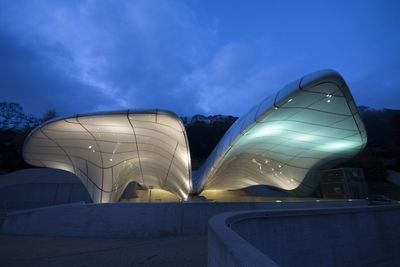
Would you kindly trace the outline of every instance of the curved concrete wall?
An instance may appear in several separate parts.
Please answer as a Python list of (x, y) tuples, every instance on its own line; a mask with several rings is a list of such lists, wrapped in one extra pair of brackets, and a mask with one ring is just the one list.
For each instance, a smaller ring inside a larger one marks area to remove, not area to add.
[(209, 225), (209, 243), (208, 248), (209, 266), (400, 266), (400, 229), (398, 223), (400, 219), (400, 205), (392, 205), (377, 207), (362, 207), (304, 210), (258, 211), (241, 212), (221, 214), (211, 219)]
[(39, 168), (35, 169), (27, 169), (21, 170), (8, 174), (0, 176), (0, 212), (4, 212), (16, 210), (27, 209), (77, 202), (84, 202), (91, 203), (92, 201), (86, 189), (79, 179), (71, 173), (65, 171), (54, 169)]
[(1, 229), (0, 233), (8, 234), (58, 236), (92, 237), (107, 238), (149, 238), (165, 236), (201, 234), (207, 234), (207, 222), (211, 217), (224, 212), (254, 209), (279, 209), (283, 208), (326, 207), (345, 205), (364, 205), (365, 201), (344, 202), (339, 201), (319, 202), (293, 202), (225, 203), (135, 203), (81, 204), (57, 206), (11, 213), (7, 214)]

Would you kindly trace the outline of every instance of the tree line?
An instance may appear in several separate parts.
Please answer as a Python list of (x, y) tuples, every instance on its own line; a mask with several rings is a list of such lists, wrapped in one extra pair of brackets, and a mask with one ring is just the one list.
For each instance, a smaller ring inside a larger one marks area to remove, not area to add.
[(6, 172), (32, 167), (23, 160), (22, 153), (22, 148), (26, 137), (30, 132), (32, 130), (39, 125), (57, 116), (57, 112), (53, 109), (49, 110), (39, 118), (32, 115), (25, 114), (22, 107), (18, 103), (8, 102), (0, 102), (0, 173), (6, 173)]

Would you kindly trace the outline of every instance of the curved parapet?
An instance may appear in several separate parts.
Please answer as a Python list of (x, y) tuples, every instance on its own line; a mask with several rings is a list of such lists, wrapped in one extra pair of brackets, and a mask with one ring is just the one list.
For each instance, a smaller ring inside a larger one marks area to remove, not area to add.
[(307, 195), (314, 191), (319, 181), (319, 170), (328, 168), (353, 157), (365, 147), (367, 140), (366, 132), (348, 87), (343, 79), (337, 72), (327, 70), (313, 73), (289, 84), (284, 88), (255, 106), (248, 112), (234, 123), (221, 140), (199, 171), (194, 186), (196, 192), (200, 192), (205, 189), (223, 189), (227, 190), (238, 189), (256, 185), (266, 185), (288, 191), (300, 195)]
[(117, 112), (106, 112), (72, 116), (47, 122), (33, 130), (26, 140), (23, 150), (23, 154), (25, 161), (32, 165), (60, 169), (71, 172), (78, 176), (86, 187), (94, 202), (114, 202), (119, 200), (127, 184), (134, 181), (148, 188), (159, 188), (172, 192), (181, 199), (185, 199), (191, 190), (191, 166), (187, 136), (183, 125), (178, 117), (173, 113), (157, 110), (147, 110), (139, 111), (129, 110)]
[(400, 258), (398, 254), (400, 247), (399, 241), (400, 231), (398, 224), (400, 217), (400, 205), (395, 204), (377, 207), (358, 206), (348, 207), (339, 206), (328, 208), (324, 205), (330, 201), (320, 202), (323, 208), (311, 205), (305, 203), (306, 208), (286, 209), (279, 205), (275, 205), (276, 209), (243, 211), (221, 213), (211, 218), (208, 225), (208, 266), (252, 266), (268, 267), (289, 266), (293, 267), (314, 266), (400, 266)]

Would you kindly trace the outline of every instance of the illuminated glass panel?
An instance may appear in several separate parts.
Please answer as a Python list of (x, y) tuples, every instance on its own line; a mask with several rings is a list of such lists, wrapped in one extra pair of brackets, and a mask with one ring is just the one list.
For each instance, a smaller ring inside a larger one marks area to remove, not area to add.
[(125, 188), (131, 181), (135, 181), (145, 187), (159, 188), (172, 192), (181, 199), (185, 199), (191, 190), (191, 169), (188, 144), (185, 129), (179, 118), (174, 114), (170, 112), (155, 110), (147, 111), (129, 111), (87, 114), (52, 121), (38, 127), (29, 135), (24, 146), (24, 159), (32, 165), (66, 170), (76, 174), (87, 188), (94, 202), (114, 202), (119, 200)]
[(235, 122), (216, 147), (199, 171), (195, 181), (195, 191), (200, 192), (205, 189), (222, 189), (227, 190), (238, 189), (254, 185), (267, 185), (303, 195), (307, 195), (313, 191), (319, 182), (319, 171), (333, 166), (347, 159), (351, 158), (363, 149), (367, 140), (366, 133), (349, 90), (342, 77), (334, 71), (321, 71), (306, 76), (289, 84), (272, 96), (268, 97)]
[(184, 127), (178, 117), (170, 112), (155, 110), (108, 112), (80, 115), (51, 121), (35, 129), (28, 137), (24, 146), (24, 159), (32, 165), (62, 169), (76, 174), (83, 182), (95, 202), (117, 202), (125, 188), (131, 181), (135, 181), (145, 187), (160, 188), (173, 193), (181, 199), (186, 199), (189, 193), (199, 193), (205, 189), (238, 189), (254, 185), (267, 185), (303, 195), (311, 193), (319, 183), (319, 171), (333, 166), (354, 156), (364, 148), (367, 141), (366, 132), (350, 92), (342, 77), (334, 71), (320, 71), (303, 77), (289, 84), (275, 94), (267, 98), (253, 108), (233, 124), (197, 173), (192, 186), (190, 157), (186, 133)]

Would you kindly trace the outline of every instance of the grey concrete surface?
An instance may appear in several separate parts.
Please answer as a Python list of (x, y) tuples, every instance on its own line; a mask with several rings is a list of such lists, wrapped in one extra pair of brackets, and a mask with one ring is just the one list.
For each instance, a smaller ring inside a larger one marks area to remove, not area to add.
[(338, 266), (342, 267), (351, 266), (400, 266), (400, 230), (399, 226), (400, 218), (400, 205), (362, 207), (332, 208), (321, 209), (293, 210), (244, 211), (220, 214), (210, 220), (208, 235), (208, 266)]
[(222, 267), (226, 266), (235, 267), (249, 266), (256, 267), (277, 267), (279, 266), (266, 255), (247, 242), (239, 235), (232, 231), (226, 224), (225, 217), (221, 220), (217, 215), (217, 220), (211, 219), (211, 224), (208, 231), (208, 266), (213, 267)]
[(22, 236), (14, 236), (0, 235), (0, 266), (6, 266), (10, 267), (23, 266), (36, 267), (34, 266), (47, 267), (55, 266), (58, 267), (83, 266), (87, 267), (120, 266), (179, 266), (198, 267), (207, 265), (207, 236), (196, 236), (174, 237), (145, 240), (97, 239), (54, 237)]
[(207, 221), (213, 216), (222, 212), (246, 210), (261, 209), (310, 208), (365, 205), (366, 201), (325, 201), (317, 202), (278, 202), (212, 203), (207, 202), (185, 203), (121, 203), (99, 204), (79, 204), (63, 205), (9, 213), (5, 217), (0, 229), (0, 233), (9, 234), (56, 236), (111, 238), (150, 238), (168, 236), (207, 234)]
[(26, 169), (17, 171), (4, 175), (0, 175), (0, 212), (4, 212), (17, 210), (28, 209), (61, 204), (83, 201), (88, 203), (92, 202), (90, 197), (86, 189), (79, 179), (73, 174), (62, 170), (43, 168), (36, 168), (34, 169)]

